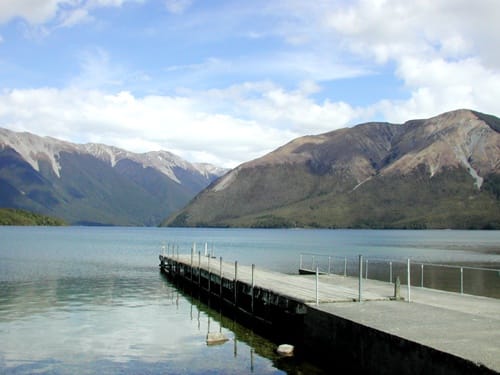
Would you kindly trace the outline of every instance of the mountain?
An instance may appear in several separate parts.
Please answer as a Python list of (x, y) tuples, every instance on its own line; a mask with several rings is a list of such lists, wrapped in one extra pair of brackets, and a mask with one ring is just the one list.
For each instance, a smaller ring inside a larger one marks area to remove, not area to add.
[(161, 151), (138, 154), (102, 144), (75, 144), (48, 137), (42, 137), (28, 133), (20, 133), (0, 128), (0, 207), (18, 208), (60, 218), (71, 224), (88, 225), (158, 225), (165, 215), (181, 208), (201, 190), (226, 171), (208, 164), (192, 164), (166, 151)]
[(403, 124), (367, 123), (314, 136), (301, 137), (260, 158), (241, 165), (217, 180), (198, 195), (183, 209), (166, 220), (162, 225), (175, 226), (307, 227), (350, 228), (500, 228), (500, 118), (468, 110), (457, 110), (424, 120), (412, 120)]

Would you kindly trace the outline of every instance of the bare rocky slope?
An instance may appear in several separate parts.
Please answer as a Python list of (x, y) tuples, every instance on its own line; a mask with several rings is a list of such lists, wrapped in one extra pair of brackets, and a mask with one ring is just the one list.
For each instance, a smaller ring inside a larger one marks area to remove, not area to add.
[(61, 218), (71, 224), (92, 225), (158, 225), (166, 214), (181, 208), (200, 191), (227, 170), (207, 164), (192, 164), (167, 151), (161, 151), (138, 154), (114, 147), (101, 144), (76, 144), (48, 137), (41, 137), (33, 134), (15, 132), (0, 128), (0, 207), (18, 208)]
[(163, 224), (171, 226), (308, 227), (345, 228), (500, 228), (500, 121), (497, 117), (463, 109), (442, 114), (426, 120), (413, 120), (402, 124), (368, 123), (319, 135), (299, 138), (258, 159), (243, 164), (221, 177), (198, 195), (183, 209), (168, 218)]

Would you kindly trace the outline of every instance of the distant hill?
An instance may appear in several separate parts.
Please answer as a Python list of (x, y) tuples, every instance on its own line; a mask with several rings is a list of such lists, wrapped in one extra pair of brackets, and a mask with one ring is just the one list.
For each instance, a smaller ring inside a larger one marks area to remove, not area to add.
[(368, 123), (319, 135), (301, 137), (258, 159), (242, 164), (213, 183), (198, 195), (183, 209), (168, 218), (162, 225), (171, 226), (309, 227), (336, 228), (500, 228), (500, 118), (468, 110), (456, 110), (429, 119), (413, 120), (402, 124)]
[(28, 133), (20, 133), (0, 128), (0, 206), (23, 209), (61, 218), (71, 224), (88, 225), (158, 225), (165, 216), (181, 208), (198, 193), (226, 170), (207, 164), (192, 164), (166, 151), (153, 152), (138, 154), (117, 148), (100, 144), (75, 144), (48, 137), (42, 137)]
[(67, 224), (59, 219), (47, 216), (41, 215), (26, 211), (22, 210), (6, 208), (0, 208), (0, 225), (28, 226), (62, 226)]

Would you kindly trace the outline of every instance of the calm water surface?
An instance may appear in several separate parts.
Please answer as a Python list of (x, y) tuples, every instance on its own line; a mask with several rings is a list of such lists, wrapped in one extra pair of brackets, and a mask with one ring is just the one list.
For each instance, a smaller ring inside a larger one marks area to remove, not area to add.
[[(476, 264), (498, 268), (500, 264), (500, 231), (370, 231), (209, 229), (105, 228), (71, 227), (61, 228), (27, 227), (0, 227), (0, 374), (142, 373), (197, 374), (243, 373), (274, 374), (322, 373), (319, 369), (299, 359), (282, 359), (273, 353), (276, 345), (201, 304), (197, 299), (183, 294), (170, 284), (158, 271), (158, 254), (162, 246), (175, 243), (182, 252), (189, 252), (194, 242), (201, 251), (206, 243), (223, 259), (296, 274), (301, 251), (344, 256), (363, 255), (403, 260), (408, 257), (421, 261)], [(208, 347), (204, 341), (209, 331), (221, 331), (230, 339), (224, 345)]]

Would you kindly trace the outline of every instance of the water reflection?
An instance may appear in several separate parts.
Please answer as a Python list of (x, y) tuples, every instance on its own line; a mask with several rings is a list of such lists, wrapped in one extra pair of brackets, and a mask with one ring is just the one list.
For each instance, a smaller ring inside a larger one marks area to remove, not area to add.
[(210, 299), (204, 303), (196, 292), (185, 292), (178, 286), (178, 293), (188, 300), (191, 304), (191, 308), (197, 310), (197, 316), (192, 310), (190, 316), (191, 320), (197, 320), (198, 329), (203, 333), (218, 331), (224, 333), (230, 333), (229, 337), (233, 347), (233, 357), (246, 369), (250, 369), (250, 371), (259, 374), (271, 369), (267, 367), (263, 368), (259, 358), (267, 358), (271, 360), (274, 368), (279, 369), (288, 374), (303, 374), (320, 375), (325, 373), (322, 369), (308, 362), (299, 356), (291, 357), (283, 357), (277, 354), (276, 350), (278, 343), (273, 342), (241, 324), (234, 317), (223, 314), (220, 307), (211, 308)]
[[(184, 295), (156, 272), (151, 274), (133, 277), (66, 278), (28, 282), (0, 282), (0, 373), (118, 373), (163, 372), (180, 374), (231, 373), (257, 373), (262, 374), (297, 373), (299, 366), (291, 361), (283, 364), (274, 351), (274, 344), (259, 336), (192, 297)], [(207, 346), (206, 341), (207, 332), (220, 331), (229, 339), (226, 343), (218, 346)]]

